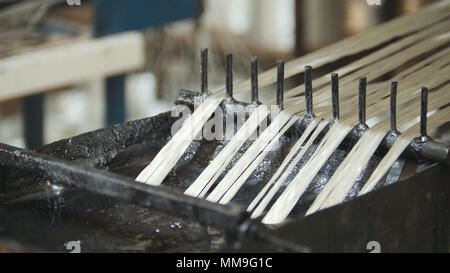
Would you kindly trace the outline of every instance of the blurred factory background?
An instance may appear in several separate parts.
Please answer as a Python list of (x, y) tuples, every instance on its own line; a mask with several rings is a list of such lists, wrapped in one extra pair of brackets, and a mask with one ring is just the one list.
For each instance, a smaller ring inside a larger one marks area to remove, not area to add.
[[(16, 146), (31, 148), (116, 123), (154, 115), (170, 109), (179, 89), (199, 90), (199, 51), (201, 47), (209, 47), (209, 88), (212, 92), (224, 86), (225, 80), (223, 56), (229, 52), (234, 54), (234, 81), (240, 81), (249, 77), (249, 57), (258, 55), (260, 72), (272, 67), (276, 59), (288, 60), (319, 48), (402, 14), (412, 12), (433, 1), (427, 0), (386, 0), (377, 5), (378, 1), (350, 0), (169, 0), (162, 1), (126, 0), (65, 1), (57, 0), (0, 0), (0, 142)], [(104, 54), (118, 54), (112, 63), (100, 63), (91, 56), (82, 54), (98, 50), (89, 42), (118, 35), (122, 38), (102, 41)], [(128, 31), (140, 31), (143, 44), (135, 46), (130, 40), (137, 36), (120, 36)], [(139, 47), (144, 49), (142, 54), (130, 52)], [(57, 60), (69, 60), (73, 57), (74, 63), (61, 63)], [(117, 43), (123, 43), (123, 47), (118, 48)], [(132, 62), (137, 55), (140, 59)]]

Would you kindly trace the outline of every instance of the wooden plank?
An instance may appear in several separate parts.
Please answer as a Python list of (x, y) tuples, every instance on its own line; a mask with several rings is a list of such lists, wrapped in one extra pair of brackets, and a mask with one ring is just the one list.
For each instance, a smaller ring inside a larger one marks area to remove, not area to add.
[(35, 51), (5, 58), (0, 61), (0, 101), (22, 97), (43, 92), (47, 90), (69, 85), (97, 78), (115, 75), (143, 68), (145, 61), (145, 41), (143, 35), (137, 32), (129, 32), (122, 34), (110, 36), (104, 38), (84, 40)]

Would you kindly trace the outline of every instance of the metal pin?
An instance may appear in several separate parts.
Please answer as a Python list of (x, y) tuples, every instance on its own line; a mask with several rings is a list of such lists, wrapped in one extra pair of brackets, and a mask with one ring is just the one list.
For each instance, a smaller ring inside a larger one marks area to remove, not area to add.
[(396, 81), (392, 81), (391, 86), (390, 105), (390, 121), (391, 131), (397, 131), (396, 120), (396, 103), (397, 87), (398, 83)]
[(366, 77), (364, 77), (359, 80), (359, 110), (358, 108), (359, 114), (359, 123), (361, 124), (365, 124), (366, 122), (366, 85), (367, 81)]
[(226, 95), (227, 99), (232, 99), (233, 95), (233, 82), (232, 67), (232, 63), (233, 55), (231, 54), (227, 54), (226, 57)]
[(252, 57), (251, 60), (251, 102), (255, 104), (259, 104), (258, 93), (258, 62), (257, 57)]
[(310, 66), (305, 66), (305, 72), (304, 76), (305, 82), (305, 95), (306, 111), (306, 115), (309, 116), (313, 116), (313, 108), (312, 89), (312, 67)]
[(208, 49), (206, 48), (201, 48), (201, 62), (200, 66), (201, 80), (201, 94), (204, 99), (207, 95), (208, 84), (207, 73), (208, 52)]
[(331, 87), (332, 95), (331, 93), (332, 101), (332, 116), (333, 120), (338, 120), (339, 118), (339, 81), (338, 74), (336, 73), (332, 73), (331, 76)]
[(420, 122), (420, 135), (423, 140), (427, 138), (428, 138), (427, 133), (427, 110), (428, 92), (428, 88), (424, 87), (422, 87), (421, 96), (421, 103)]
[(277, 104), (280, 110), (283, 110), (283, 101), (284, 81), (284, 61), (280, 60), (278, 60), (277, 63)]

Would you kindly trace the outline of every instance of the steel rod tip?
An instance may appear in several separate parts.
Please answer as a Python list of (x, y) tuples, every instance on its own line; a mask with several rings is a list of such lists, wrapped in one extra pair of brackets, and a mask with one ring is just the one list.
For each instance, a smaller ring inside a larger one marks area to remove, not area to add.
[(227, 99), (232, 99), (233, 97), (233, 76), (232, 69), (233, 55), (230, 53), (226, 55), (226, 95)]
[(312, 67), (310, 66), (305, 66), (305, 71), (304, 75), (305, 81), (305, 97), (306, 111), (306, 115), (311, 116), (313, 116), (313, 106), (312, 87)]
[(331, 94), (332, 100), (332, 116), (333, 120), (338, 120), (339, 118), (339, 77), (337, 73), (332, 73), (331, 76), (331, 86), (332, 96)]
[(427, 130), (427, 115), (428, 109), (427, 111), (428, 97), (428, 88), (426, 87), (422, 87), (421, 92), (421, 101), (420, 120), (420, 136), (424, 141), (427, 137), (428, 139)]
[(366, 122), (366, 94), (367, 78), (365, 77), (359, 79), (359, 105), (358, 111), (359, 117), (359, 123), (361, 124), (365, 124)]
[(260, 104), (258, 97), (258, 62), (257, 57), (253, 57), (250, 59), (251, 63), (251, 102), (255, 104)]
[(280, 110), (283, 110), (283, 106), (284, 78), (284, 61), (282, 60), (277, 60), (277, 95), (276, 93), (277, 99), (277, 104)]
[(390, 106), (390, 119), (391, 131), (396, 132), (397, 132), (396, 112), (396, 104), (397, 92), (397, 88), (398, 84), (397, 81), (392, 81), (391, 84)]
[(201, 48), (201, 62), (200, 66), (201, 80), (201, 93), (203, 100), (207, 95), (208, 84), (207, 73), (208, 51), (208, 48)]

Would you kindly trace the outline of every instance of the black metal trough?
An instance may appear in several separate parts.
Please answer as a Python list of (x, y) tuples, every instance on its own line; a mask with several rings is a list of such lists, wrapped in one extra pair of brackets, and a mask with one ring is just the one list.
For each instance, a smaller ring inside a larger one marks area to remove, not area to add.
[[(400, 180), (361, 197), (351, 198), (342, 204), (319, 212), (307, 217), (300, 216), (310, 200), (306, 199), (298, 204), (298, 212), (278, 227), (265, 227), (256, 220), (251, 220), (245, 210), (245, 205), (251, 196), (262, 184), (257, 175), (250, 178), (249, 185), (231, 205), (221, 205), (183, 195), (181, 190), (187, 187), (211, 159), (211, 152), (223, 143), (218, 142), (200, 143), (189, 150), (195, 155), (183, 159), (181, 164), (171, 173), (162, 186), (156, 187), (134, 182), (133, 178), (151, 160), (170, 137), (170, 129), (175, 120), (168, 112), (153, 117), (120, 124), (59, 141), (31, 151), (0, 144), (0, 237), (19, 242), (33, 250), (38, 249), (46, 251), (67, 251), (63, 244), (68, 241), (80, 239), (84, 251), (274, 251), (317, 252), (330, 251), (367, 252), (367, 242), (378, 241), (383, 252), (411, 251), (449, 251), (449, 200), (450, 186), (446, 177), (449, 173), (447, 164), (430, 163), (416, 171), (417, 163), (407, 159)], [(301, 121), (288, 131), (279, 150), (267, 158), (275, 167), (267, 169), (256, 169), (262, 174), (270, 176), (281, 162), (283, 154), (304, 126)], [(336, 167), (333, 162), (339, 162), (355, 141), (351, 135), (328, 162), (331, 169)], [(177, 102), (190, 105), (194, 93), (182, 92)], [(195, 237), (191, 248), (182, 246), (187, 236)], [(176, 230), (182, 221), (185, 227), (175, 233), (173, 224), (159, 227), (170, 222), (177, 223)], [(319, 174), (323, 177), (330, 176), (330, 171), (325, 169)], [(310, 199), (316, 195), (313, 188), (308, 191)], [(65, 233), (66, 227), (74, 225), (76, 229)], [(90, 221), (96, 221), (94, 227)]]

